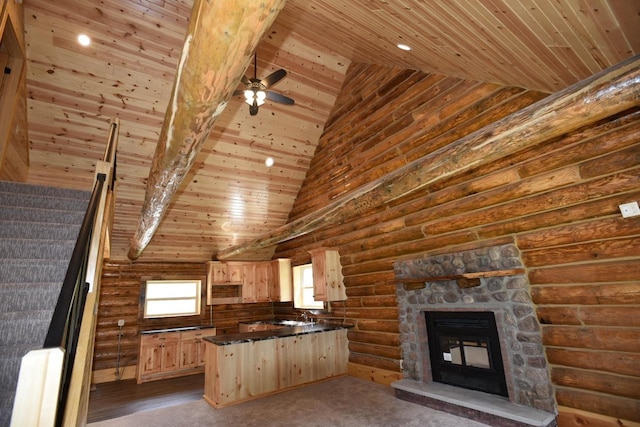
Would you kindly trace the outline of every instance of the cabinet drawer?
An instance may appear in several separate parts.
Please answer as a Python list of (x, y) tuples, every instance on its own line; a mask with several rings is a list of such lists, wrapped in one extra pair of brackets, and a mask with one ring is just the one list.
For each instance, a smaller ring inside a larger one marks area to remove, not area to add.
[(165, 343), (172, 342), (180, 342), (180, 332), (168, 332), (170, 333), (146, 334), (141, 335), (141, 345), (152, 345)]
[(181, 337), (179, 338), (183, 341), (203, 338), (208, 336), (212, 336), (216, 335), (216, 328), (206, 328), (204, 329), (194, 330), (181, 332)]

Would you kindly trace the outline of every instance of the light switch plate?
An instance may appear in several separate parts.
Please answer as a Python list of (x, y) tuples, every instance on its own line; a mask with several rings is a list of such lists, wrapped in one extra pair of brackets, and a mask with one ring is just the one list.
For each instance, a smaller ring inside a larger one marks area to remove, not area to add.
[(637, 201), (619, 205), (619, 208), (623, 217), (626, 218), (640, 215), (640, 208)]

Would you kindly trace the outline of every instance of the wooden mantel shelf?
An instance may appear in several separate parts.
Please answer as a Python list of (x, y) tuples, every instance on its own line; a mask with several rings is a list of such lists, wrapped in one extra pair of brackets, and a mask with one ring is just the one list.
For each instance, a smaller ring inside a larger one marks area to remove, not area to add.
[(414, 278), (396, 279), (396, 283), (402, 283), (405, 290), (417, 290), (425, 287), (427, 282), (443, 281), (456, 280), (459, 287), (464, 288), (474, 287), (480, 285), (480, 279), (483, 278), (510, 276), (524, 274), (526, 270), (523, 268), (516, 268), (514, 269), (464, 273), (456, 275), (434, 276)]

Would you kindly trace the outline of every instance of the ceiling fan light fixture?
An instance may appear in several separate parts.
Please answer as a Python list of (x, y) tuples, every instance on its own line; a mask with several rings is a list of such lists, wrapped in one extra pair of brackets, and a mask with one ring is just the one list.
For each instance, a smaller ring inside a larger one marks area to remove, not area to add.
[(250, 90), (248, 89), (244, 91), (245, 102), (249, 105), (253, 105), (255, 97), (255, 94), (253, 90)]
[(258, 106), (260, 106), (264, 104), (266, 97), (266, 93), (265, 91), (259, 90), (260, 91), (256, 91), (255, 96), (256, 101)]
[(266, 97), (266, 92), (262, 90), (256, 90), (248, 89), (244, 91), (245, 101), (250, 106), (254, 105), (260, 106), (264, 104)]

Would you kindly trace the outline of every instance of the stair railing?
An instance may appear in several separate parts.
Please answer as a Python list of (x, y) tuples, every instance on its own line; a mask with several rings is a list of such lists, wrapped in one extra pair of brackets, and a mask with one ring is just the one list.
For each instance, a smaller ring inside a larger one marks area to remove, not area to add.
[(113, 210), (116, 158), (119, 123), (118, 119), (113, 119), (110, 124), (110, 132), (103, 160), (97, 163), (94, 187), (54, 312), (43, 348), (28, 353), (22, 361), (12, 416), (11, 426), (72, 426), (85, 424), (88, 404), (100, 278), (105, 251), (109, 252), (109, 240)]

